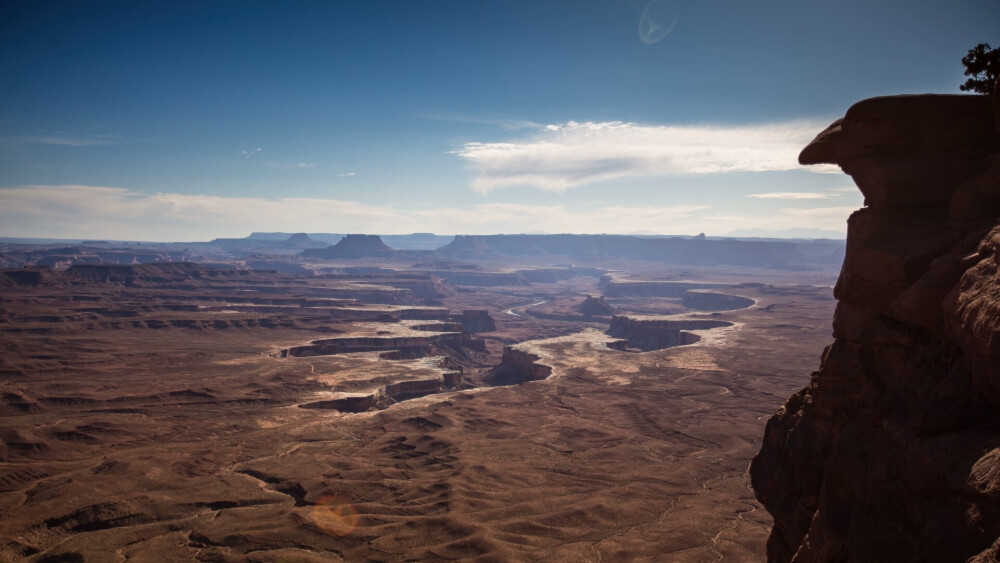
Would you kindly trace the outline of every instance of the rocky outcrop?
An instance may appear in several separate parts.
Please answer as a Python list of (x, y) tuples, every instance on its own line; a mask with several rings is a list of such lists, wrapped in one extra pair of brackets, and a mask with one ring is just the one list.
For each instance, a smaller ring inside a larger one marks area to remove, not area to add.
[(584, 316), (601, 317), (606, 317), (615, 314), (615, 308), (606, 302), (604, 296), (594, 296), (588, 295), (585, 299), (579, 306), (579, 310)]
[(413, 358), (429, 356), (445, 348), (463, 348), (480, 352), (485, 350), (485, 344), (483, 340), (471, 337), (465, 332), (447, 332), (426, 336), (350, 336), (315, 340), (306, 345), (289, 347), (280, 351), (280, 357), (304, 357), (363, 352), (375, 352), (398, 351), (403, 358)]
[(461, 385), (462, 375), (460, 371), (445, 371), (441, 375), (412, 379), (406, 379), (389, 383), (373, 391), (362, 393), (339, 393), (334, 398), (308, 402), (299, 405), (300, 408), (313, 409), (336, 410), (341, 412), (356, 413), (377, 409), (383, 409), (395, 403), (443, 392), (448, 389), (453, 389)]
[(696, 343), (701, 340), (699, 336), (689, 331), (694, 330), (702, 330), (721, 327), (732, 326), (732, 323), (725, 321), (689, 319), (636, 318), (623, 315), (614, 315), (611, 320), (608, 335), (626, 340), (629, 348), (646, 351)]
[(483, 309), (472, 309), (470, 310), (463, 310), (460, 316), (456, 316), (455, 320), (460, 323), (463, 331), (472, 334), (483, 332), (491, 332), (496, 330), (495, 320), (490, 316), (487, 310)]
[(524, 286), (529, 284), (525, 277), (518, 272), (491, 272), (460, 270), (454, 270), (452, 271), (435, 271), (431, 273), (452, 285), (461, 286), (495, 287), (502, 286)]
[(70, 247), (60, 247), (44, 245), (20, 244), (6, 245), (0, 256), (0, 266), (5, 267), (40, 266), (63, 270), (77, 264), (143, 264), (157, 262), (170, 262), (205, 261), (206, 257), (190, 251), (186, 248), (182, 250), (168, 250), (171, 244), (157, 244), (157, 249), (142, 249), (125, 246), (114, 248), (85, 245)]
[(434, 378), (430, 378), (400, 381), (386, 385), (384, 391), (386, 396), (395, 401), (401, 401), (421, 397), (429, 394), (438, 393), (443, 390), (444, 380), (441, 376)]
[(491, 378), (491, 382), (496, 385), (507, 385), (545, 379), (552, 373), (552, 367), (537, 362), (542, 358), (536, 354), (520, 349), (515, 346), (505, 346), (500, 364), (494, 371)]
[(249, 268), (255, 270), (268, 270), (295, 275), (313, 275), (314, 271), (304, 267), (294, 261), (282, 260), (249, 258), (245, 260), (244, 264)]
[(206, 244), (223, 248), (235, 254), (245, 253), (272, 252), (283, 250), (317, 249), (327, 247), (330, 243), (315, 239), (304, 233), (289, 234), (285, 233), (260, 233), (256, 232), (245, 238), (217, 238)]
[(15, 286), (37, 286), (47, 279), (51, 279), (53, 275), (52, 269), (44, 265), (40, 267), (31, 267), (8, 269), (0, 270), (0, 282), (0, 286), (6, 285)]
[(336, 410), (342, 412), (355, 413), (367, 411), (375, 407), (378, 393), (368, 393), (364, 394), (357, 394), (345, 395), (332, 399), (310, 402), (299, 405), (300, 408), (315, 409)]
[(755, 304), (754, 299), (746, 297), (704, 290), (688, 290), (684, 295), (682, 302), (684, 306), (690, 309), (705, 311), (726, 311), (747, 308)]
[(202, 264), (186, 262), (168, 262), (133, 265), (82, 264), (73, 265), (65, 271), (64, 278), (72, 282), (91, 282), (130, 285), (145, 283), (163, 283), (219, 277), (252, 277), (251, 272), (236, 270), (231, 266), (216, 264)]
[(300, 254), (304, 257), (311, 258), (334, 258), (353, 259), (369, 257), (386, 257), (394, 253), (393, 249), (386, 245), (378, 235), (349, 234), (334, 245), (319, 249), (306, 249)]
[(460, 323), (448, 321), (442, 321), (440, 322), (435, 322), (423, 324), (416, 324), (409, 327), (414, 330), (436, 332), (462, 332), (463, 328)]
[(801, 152), (802, 164), (836, 163), (856, 181), (867, 203), (848, 220), (847, 250), (835, 295), (839, 302), (833, 323), (834, 337), (808, 387), (791, 397), (767, 424), (763, 444), (750, 468), (753, 490), (775, 519), (767, 550), (769, 561), (994, 561), (1000, 529), (1000, 247), (1000, 142), (988, 96), (926, 96), (876, 98), (859, 102)]
[(725, 284), (702, 282), (678, 281), (652, 281), (616, 279), (608, 277), (603, 285), (604, 296), (613, 298), (626, 297), (654, 297), (683, 298), (690, 289), (711, 289), (727, 287)]

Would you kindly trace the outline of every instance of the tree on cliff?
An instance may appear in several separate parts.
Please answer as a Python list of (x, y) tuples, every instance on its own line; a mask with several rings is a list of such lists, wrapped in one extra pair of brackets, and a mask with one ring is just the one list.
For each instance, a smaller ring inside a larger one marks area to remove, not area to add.
[(1000, 73), (1000, 47), (993, 49), (986, 43), (982, 43), (969, 50), (967, 55), (961, 59), (966, 69), (964, 74), (970, 77), (959, 89), (963, 91), (972, 91), (983, 94), (991, 94)]

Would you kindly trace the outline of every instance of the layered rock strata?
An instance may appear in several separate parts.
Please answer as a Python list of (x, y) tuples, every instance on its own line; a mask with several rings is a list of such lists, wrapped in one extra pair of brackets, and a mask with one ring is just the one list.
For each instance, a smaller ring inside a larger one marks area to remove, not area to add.
[(728, 286), (724, 284), (704, 282), (674, 281), (647, 281), (616, 279), (610, 276), (602, 280), (604, 297), (616, 298), (627, 297), (654, 297), (683, 298), (689, 290), (698, 289), (720, 289)]
[(615, 310), (613, 306), (607, 303), (603, 296), (596, 296), (588, 295), (585, 299), (579, 306), (579, 311), (586, 316), (610, 316), (614, 314)]
[(735, 295), (703, 290), (689, 290), (685, 294), (682, 300), (682, 304), (690, 309), (706, 311), (726, 311), (747, 308), (754, 305), (755, 301), (751, 298)]
[(833, 163), (850, 175), (865, 196), (866, 206), (849, 217), (846, 256), (834, 294), (839, 301), (833, 324), (834, 336), (808, 386), (792, 397), (768, 422), (762, 447), (749, 469), (754, 490), (775, 520), (767, 548), (769, 561), (942, 561), (995, 560), (1000, 532), (1000, 167), (1000, 136), (994, 120), (1000, 97), (923, 95), (875, 98), (859, 102), (801, 152), (802, 164)]
[(334, 245), (316, 249), (311, 248), (303, 251), (301, 256), (312, 258), (339, 258), (354, 259), (366, 257), (384, 257), (393, 254), (393, 249), (386, 245), (378, 235), (349, 234)]
[(334, 410), (350, 413), (364, 412), (369, 410), (385, 408), (395, 403), (442, 392), (449, 389), (453, 389), (461, 384), (462, 376), (461, 371), (447, 371), (438, 376), (403, 380), (390, 383), (371, 391), (363, 393), (342, 393), (334, 398), (315, 401), (301, 404), (299, 408)]
[(350, 336), (315, 340), (306, 345), (289, 347), (280, 351), (280, 357), (301, 357), (331, 355), (361, 352), (398, 351), (401, 357), (410, 358), (425, 357), (444, 347), (460, 347), (480, 352), (485, 351), (485, 341), (471, 337), (465, 332), (445, 332), (424, 336)]
[(485, 309), (471, 309), (469, 310), (463, 310), (460, 316), (455, 316), (454, 320), (461, 324), (462, 330), (471, 334), (483, 332), (491, 332), (497, 329), (495, 321)]
[(694, 319), (670, 319), (631, 317), (624, 315), (616, 315), (612, 317), (607, 335), (627, 340), (627, 347), (646, 351), (696, 343), (702, 340), (698, 335), (688, 331), (732, 326), (732, 323), (725, 321)]
[(512, 384), (545, 379), (551, 375), (552, 367), (538, 362), (542, 359), (539, 355), (520, 349), (515, 346), (505, 346), (500, 365), (496, 368), (493, 378), (493, 384)]

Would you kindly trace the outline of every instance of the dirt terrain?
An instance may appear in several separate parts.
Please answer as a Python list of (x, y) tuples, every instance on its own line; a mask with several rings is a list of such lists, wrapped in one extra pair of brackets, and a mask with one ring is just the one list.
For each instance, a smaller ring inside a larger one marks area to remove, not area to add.
[[(806, 384), (819, 352), (831, 339), (833, 269), (797, 271), (742, 267), (675, 267), (624, 261), (524, 272), (540, 265), (484, 263), (468, 278), (430, 274), (462, 269), (374, 259), (306, 264), (317, 276), (185, 264), (73, 267), (67, 270), (21, 269), (0, 276), (0, 342), (3, 346), (0, 469), (0, 561), (397, 561), (401, 560), (596, 561), (608, 560), (725, 561), (761, 560), (772, 521), (750, 491), (746, 467), (760, 444), (765, 422), (789, 395)], [(581, 306), (588, 296), (601, 296), (611, 315), (586, 314)], [(626, 333), (609, 336), (613, 316)]]

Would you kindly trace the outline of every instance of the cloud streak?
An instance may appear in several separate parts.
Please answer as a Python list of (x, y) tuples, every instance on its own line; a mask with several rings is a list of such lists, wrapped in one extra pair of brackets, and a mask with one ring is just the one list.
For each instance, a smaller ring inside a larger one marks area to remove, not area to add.
[(484, 194), (496, 189), (513, 186), (529, 186), (544, 190), (560, 192), (583, 185), (627, 178), (748, 172), (782, 171), (804, 169), (814, 172), (840, 172), (833, 166), (801, 167), (797, 161), (798, 152), (826, 125), (817, 121), (796, 121), (772, 124), (740, 126), (684, 126), (644, 125), (622, 122), (572, 122), (549, 125), (531, 137), (507, 142), (471, 142), (452, 152), (473, 166), (479, 173), (472, 185), (473, 189)]
[(121, 137), (117, 135), (69, 135), (55, 133), (51, 134), (10, 138), (4, 139), (9, 142), (58, 146), (81, 147), (107, 145), (115, 144), (115, 140)]
[(804, 199), (823, 199), (841, 197), (837, 194), (812, 192), (775, 192), (771, 193), (751, 194), (745, 196), (750, 198), (765, 199), (789, 199), (793, 200)]
[(134, 240), (191, 241), (237, 236), (253, 231), (316, 232), (348, 232), (394, 234), (429, 231), (444, 234), (480, 234), (538, 232), (563, 233), (627, 233), (646, 231), (667, 234), (725, 234), (735, 229), (762, 228), (817, 228), (842, 232), (852, 207), (784, 208), (769, 216), (730, 215), (707, 205), (618, 205), (603, 208), (501, 203), (485, 203), (468, 207), (422, 208), (412, 206), (372, 205), (352, 201), (316, 198), (280, 198), (276, 199), (161, 193), (147, 194), (122, 188), (73, 185), (39, 185), (0, 189), (0, 236)]

